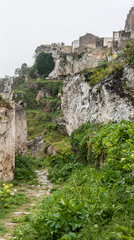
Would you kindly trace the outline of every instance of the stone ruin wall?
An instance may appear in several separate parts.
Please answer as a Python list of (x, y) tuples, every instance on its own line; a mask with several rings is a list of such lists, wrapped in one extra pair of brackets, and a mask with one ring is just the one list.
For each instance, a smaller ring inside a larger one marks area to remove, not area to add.
[(15, 103), (14, 101), (11, 101), (12, 96), (11, 87), (12, 83), (12, 79), (6, 79), (1, 81), (0, 82), (0, 96), (4, 99), (10, 103), (11, 109), (4, 107), (0, 107), (0, 180), (8, 181), (12, 180), (14, 176), (15, 160), (15, 149), (18, 155), (23, 155), (27, 154), (27, 126), (26, 115), (23, 106)]
[(25, 111), (23, 106), (18, 104), (16, 104), (15, 109), (15, 150), (18, 155), (26, 155), (27, 153), (27, 123)]
[(10, 102), (10, 104), (12, 107), (12, 109), (0, 108), (0, 180), (9, 181), (13, 179), (14, 173), (13, 173), (15, 165), (15, 106), (14, 102)]

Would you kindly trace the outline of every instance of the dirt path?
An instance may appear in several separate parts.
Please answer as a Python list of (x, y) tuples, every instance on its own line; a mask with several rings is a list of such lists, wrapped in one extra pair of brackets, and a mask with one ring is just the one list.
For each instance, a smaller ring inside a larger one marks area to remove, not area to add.
[[(31, 215), (33, 213), (34, 209), (40, 205), (44, 195), (50, 195), (50, 190), (52, 189), (52, 185), (48, 179), (47, 178), (47, 173), (48, 173), (46, 169), (42, 169), (44, 170), (38, 170), (36, 171), (37, 173), (39, 185), (27, 185), (17, 186), (14, 190), (18, 192), (23, 192), (26, 196), (28, 199), (28, 203), (24, 204), (20, 207), (16, 209), (16, 211), (11, 213), (8, 219), (4, 219), (3, 222), (7, 230), (6, 234), (2, 236), (0, 236), (0, 240), (6, 240), (11, 239), (14, 228), (20, 224), (21, 223), (17, 223), (17, 219), (19, 219), (19, 218), (27, 215)], [(12, 220), (16, 218), (16, 222)]]

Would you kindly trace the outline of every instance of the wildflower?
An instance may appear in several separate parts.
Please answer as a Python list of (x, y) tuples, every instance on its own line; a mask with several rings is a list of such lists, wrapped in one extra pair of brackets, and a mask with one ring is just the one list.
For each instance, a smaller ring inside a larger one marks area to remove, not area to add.
[(125, 158), (121, 158), (121, 162), (125, 161)]

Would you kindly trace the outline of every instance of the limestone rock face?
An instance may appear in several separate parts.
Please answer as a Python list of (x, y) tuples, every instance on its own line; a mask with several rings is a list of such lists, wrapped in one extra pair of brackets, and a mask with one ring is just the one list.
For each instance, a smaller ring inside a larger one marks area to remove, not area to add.
[(41, 156), (43, 151), (46, 144), (43, 140), (43, 137), (41, 136), (37, 137), (36, 137), (32, 140), (27, 142), (27, 146), (29, 150), (30, 148), (31, 154), (32, 156), (36, 156), (37, 158)]
[(67, 46), (57, 45), (51, 44), (53, 45), (43, 45), (39, 46), (35, 51), (37, 55), (38, 54), (42, 51), (46, 52), (47, 53), (52, 54), (53, 57), (55, 62), (55, 67), (53, 71), (49, 74), (48, 78), (53, 79), (64, 79), (66, 76), (74, 74), (79, 72), (83, 70), (84, 68), (97, 67), (99, 62), (104, 59), (105, 59), (108, 54), (110, 53), (110, 49), (104, 48), (94, 48), (96, 49), (87, 48), (86, 51), (80, 54), (76, 53), (72, 53), (72, 49), (71, 46)]
[[(65, 81), (64, 80), (62, 103), (62, 108), (66, 124), (67, 133), (71, 136), (72, 131), (79, 127), (83, 123), (88, 121), (93, 122), (104, 122), (106, 123), (110, 121), (120, 121), (123, 119), (130, 120), (134, 120), (134, 93), (133, 89), (134, 85), (134, 77), (133, 72), (134, 72), (131, 68), (126, 66), (123, 71), (118, 72), (109, 77), (103, 81), (97, 84), (91, 88), (88, 83), (84, 82), (84, 78), (81, 74), (77, 74), (73, 76), (67, 77)], [(128, 88), (124, 88), (127, 84)]]
[(0, 108), (0, 180), (8, 181), (12, 180), (14, 175), (13, 171), (15, 166), (15, 106), (14, 102), (10, 102), (12, 109)]
[(23, 105), (19, 104), (16, 104), (15, 109), (15, 149), (17, 154), (20, 155), (26, 155), (27, 153), (27, 123), (25, 111)]
[(0, 79), (0, 96), (2, 93), (2, 97), (8, 100), (12, 100), (12, 89), (11, 89), (13, 82), (13, 78), (11, 77), (7, 78)]
[(47, 150), (47, 155), (51, 156), (56, 154), (56, 151), (52, 145), (50, 145)]
[(85, 68), (88, 68), (97, 67), (99, 62), (106, 57), (107, 52), (108, 54), (109, 49), (99, 48), (95, 48), (97, 49), (89, 49), (85, 52), (81, 54), (74, 53), (70, 54), (65, 54), (59, 55), (59, 56), (55, 61), (55, 68), (49, 75), (50, 78), (53, 79), (61, 78), (61, 79), (69, 75), (71, 75), (77, 73), (81, 71)]

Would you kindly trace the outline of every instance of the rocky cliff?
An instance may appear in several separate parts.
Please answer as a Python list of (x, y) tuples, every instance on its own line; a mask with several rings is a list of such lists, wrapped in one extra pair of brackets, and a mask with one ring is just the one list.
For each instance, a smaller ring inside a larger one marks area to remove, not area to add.
[(46, 53), (52, 54), (53, 57), (55, 62), (55, 66), (54, 70), (50, 73), (48, 77), (51, 79), (64, 79), (66, 76), (74, 74), (79, 72), (83, 70), (84, 68), (97, 67), (99, 62), (106, 58), (109, 53), (110, 53), (111, 49), (105, 48), (99, 48), (93, 49), (87, 48), (86, 51), (80, 54), (71, 52), (71, 47), (69, 46), (55, 45), (40, 45), (35, 51), (37, 55), (41, 52), (43, 51)]
[(91, 88), (88, 83), (86, 83), (83, 74), (76, 74), (73, 76), (68, 76), (64, 82), (63, 91), (62, 104), (62, 108), (64, 116), (66, 123), (66, 128), (69, 135), (71, 134), (73, 130), (77, 128), (83, 123), (88, 122), (86, 121), (101, 123), (99, 122), (120, 121), (123, 119), (130, 120), (134, 120), (134, 69), (125, 65), (124, 69), (115, 73), (111, 76), (100, 82)]

